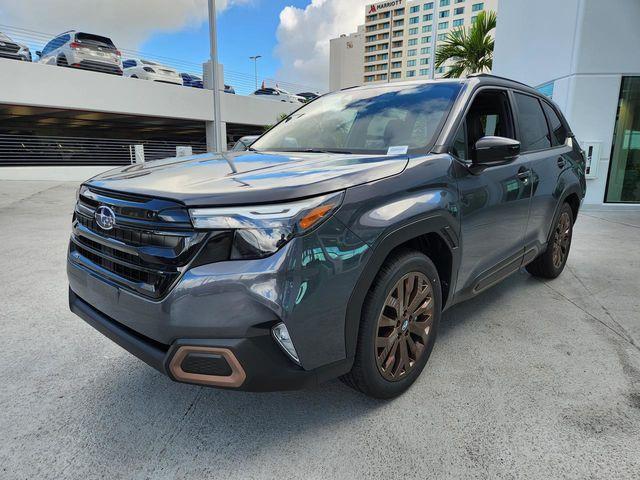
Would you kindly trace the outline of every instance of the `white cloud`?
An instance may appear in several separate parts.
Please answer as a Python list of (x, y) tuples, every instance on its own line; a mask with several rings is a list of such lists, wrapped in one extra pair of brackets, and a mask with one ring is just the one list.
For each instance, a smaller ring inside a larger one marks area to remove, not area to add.
[(313, 86), (324, 87), (328, 86), (329, 70), (329, 40), (344, 33), (350, 33), (356, 31), (358, 25), (364, 23), (364, 7), (371, 0), (312, 0), (310, 4), (303, 9), (290, 6), (283, 9), (280, 14), (280, 21), (277, 31), (277, 44), (275, 53), (283, 65), (278, 72), (278, 77), (288, 81)]
[[(189, 26), (196, 26), (207, 20), (207, 0), (28, 0), (0, 0), (0, 23), (7, 25), (50, 34), (55, 34), (71, 29), (87, 31), (108, 36), (121, 48), (135, 49), (153, 33), (178, 31)], [(250, 4), (253, 0), (217, 0), (217, 10), (221, 11), (235, 4)]]

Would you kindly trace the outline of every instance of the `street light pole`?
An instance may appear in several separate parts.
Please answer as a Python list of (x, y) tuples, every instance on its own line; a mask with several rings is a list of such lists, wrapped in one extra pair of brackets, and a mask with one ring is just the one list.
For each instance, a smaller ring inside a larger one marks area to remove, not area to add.
[(257, 60), (262, 57), (261, 55), (258, 55), (254, 56), (250, 56), (249, 58), (254, 61), (255, 84), (255, 90), (258, 90), (258, 83), (257, 64)]
[(210, 46), (210, 64), (211, 83), (213, 90), (213, 100), (214, 118), (212, 123), (212, 127), (209, 149), (214, 152), (221, 152), (223, 149), (223, 142), (221, 128), (220, 99), (218, 53), (217, 40), (216, 5), (215, 0), (208, 0), (209, 16)]

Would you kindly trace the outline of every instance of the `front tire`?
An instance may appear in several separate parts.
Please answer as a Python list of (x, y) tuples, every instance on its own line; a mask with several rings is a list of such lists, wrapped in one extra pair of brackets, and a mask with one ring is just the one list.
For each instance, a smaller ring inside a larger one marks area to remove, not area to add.
[(396, 397), (408, 389), (418, 377), (424, 368), (432, 351), (441, 314), (442, 296), (440, 282), (436, 267), (430, 259), (417, 251), (404, 250), (391, 256), (382, 266), (364, 302), (355, 359), (352, 371), (341, 379), (347, 384), (371, 397), (386, 399)]
[(574, 219), (571, 207), (566, 203), (564, 203), (553, 226), (553, 231), (549, 242), (546, 251), (532, 262), (526, 266), (527, 271), (532, 275), (536, 277), (551, 279), (557, 278), (563, 271), (567, 261), (571, 245)]

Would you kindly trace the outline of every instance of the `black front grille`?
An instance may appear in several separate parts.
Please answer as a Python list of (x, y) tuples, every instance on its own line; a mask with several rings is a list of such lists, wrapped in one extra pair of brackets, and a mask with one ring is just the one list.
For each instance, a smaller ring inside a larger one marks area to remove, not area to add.
[(8, 53), (15, 54), (20, 50), (20, 46), (14, 43), (0, 41), (0, 53)]
[[(200, 251), (205, 250), (208, 261), (217, 261), (229, 259), (230, 242), (218, 239), (231, 237), (229, 232), (208, 233), (195, 231), (191, 226), (186, 209), (177, 203), (83, 188), (76, 207), (70, 247), (70, 259), (92, 270), (97, 274), (128, 289), (152, 298), (159, 298), (164, 296)], [(110, 230), (102, 230), (95, 220), (95, 210), (101, 206), (108, 206), (116, 213), (116, 225)], [(212, 257), (209, 245), (215, 245), (217, 249)]]

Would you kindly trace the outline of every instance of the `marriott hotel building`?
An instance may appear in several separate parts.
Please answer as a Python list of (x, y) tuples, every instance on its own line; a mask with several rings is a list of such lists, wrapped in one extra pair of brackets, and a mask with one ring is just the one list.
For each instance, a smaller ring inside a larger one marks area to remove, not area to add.
[(445, 39), (448, 32), (459, 27), (470, 27), (479, 13), (486, 10), (497, 12), (498, 0), (388, 0), (365, 6), (363, 77), (363, 83), (381, 82), (417, 79), (440, 78), (446, 71), (447, 66), (435, 68), (435, 50)]

